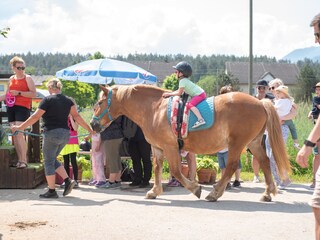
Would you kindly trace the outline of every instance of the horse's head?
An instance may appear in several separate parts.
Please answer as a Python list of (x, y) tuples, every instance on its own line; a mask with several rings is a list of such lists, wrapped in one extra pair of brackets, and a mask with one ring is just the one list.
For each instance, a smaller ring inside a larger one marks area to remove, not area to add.
[(90, 122), (90, 124), (93, 130), (97, 132), (101, 132), (104, 127), (108, 126), (113, 119), (111, 116), (110, 111), (112, 94), (112, 90), (111, 88), (107, 88), (100, 85), (100, 87), (103, 91), (103, 95), (99, 96), (99, 101), (95, 104), (94, 109), (94, 113), (92, 118)]

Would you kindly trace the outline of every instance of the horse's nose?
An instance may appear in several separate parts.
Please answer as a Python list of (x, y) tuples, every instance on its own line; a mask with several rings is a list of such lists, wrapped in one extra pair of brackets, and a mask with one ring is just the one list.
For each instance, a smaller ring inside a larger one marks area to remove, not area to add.
[(101, 126), (99, 122), (93, 119), (91, 119), (90, 124), (92, 128), (95, 132), (100, 132), (101, 130)]

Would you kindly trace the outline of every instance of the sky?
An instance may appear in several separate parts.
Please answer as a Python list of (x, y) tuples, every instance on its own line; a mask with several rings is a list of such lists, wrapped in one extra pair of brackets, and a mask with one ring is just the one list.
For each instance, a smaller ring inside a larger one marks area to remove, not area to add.
[[(57, 53), (92, 54), (99, 51), (106, 57), (133, 54), (184, 54), (193, 56), (219, 54), (242, 56), (249, 56), (249, 0), (121, 0), (0, 0), (0, 29), (7, 27), (12, 28), (7, 38), (0, 37), (0, 55), (15, 53)], [(320, 11), (319, 0), (253, 0), (253, 55), (265, 55), (279, 59), (296, 49), (314, 46), (313, 30), (309, 25), (312, 18)]]

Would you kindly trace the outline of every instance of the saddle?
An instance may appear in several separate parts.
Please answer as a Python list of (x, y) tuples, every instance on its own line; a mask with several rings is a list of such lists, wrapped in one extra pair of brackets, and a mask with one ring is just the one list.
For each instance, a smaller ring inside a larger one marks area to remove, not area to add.
[(188, 132), (203, 130), (209, 128), (213, 125), (214, 121), (214, 97), (211, 97), (201, 102), (196, 106), (200, 112), (206, 122), (206, 124), (194, 129), (192, 128), (193, 124), (197, 121), (197, 118), (192, 111), (188, 111), (185, 107), (187, 101), (189, 96), (184, 93), (181, 98), (177, 96), (169, 98), (169, 102), (167, 108), (167, 118), (172, 130), (177, 137), (178, 144), (180, 149), (182, 148), (183, 144), (183, 138), (186, 138), (188, 136)]

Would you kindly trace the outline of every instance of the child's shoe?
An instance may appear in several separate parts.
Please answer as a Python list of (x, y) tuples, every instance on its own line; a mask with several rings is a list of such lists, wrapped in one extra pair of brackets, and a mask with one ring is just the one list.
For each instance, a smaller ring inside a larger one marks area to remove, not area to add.
[(205, 123), (204, 119), (201, 119), (196, 122), (195, 123), (192, 127), (193, 128), (195, 128), (200, 127), (200, 126), (205, 124), (206, 122)]
[(99, 181), (93, 180), (87, 184), (90, 186), (93, 186)]
[(98, 187), (104, 187), (102, 186), (106, 185), (106, 181), (100, 181), (96, 182), (97, 183), (93, 186), (100, 188)]

